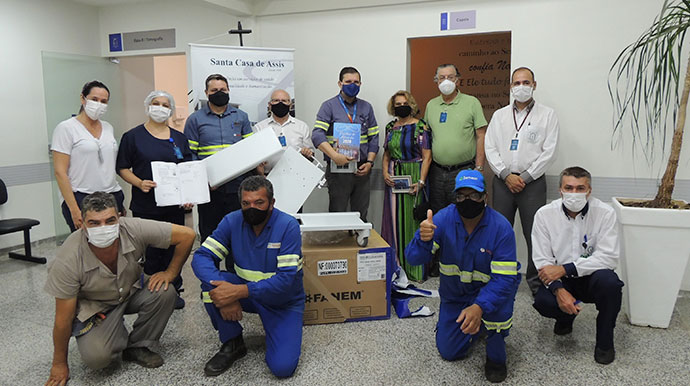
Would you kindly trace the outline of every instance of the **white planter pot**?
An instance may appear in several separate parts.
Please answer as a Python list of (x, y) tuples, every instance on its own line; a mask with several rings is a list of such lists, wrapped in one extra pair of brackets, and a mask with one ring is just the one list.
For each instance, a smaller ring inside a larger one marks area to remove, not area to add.
[(690, 210), (659, 209), (628, 207), (622, 205), (617, 198), (612, 198), (613, 206), (616, 211), (621, 245), (621, 268), (625, 285), (623, 289), (623, 305), (632, 324), (636, 325), (668, 328), (690, 253)]

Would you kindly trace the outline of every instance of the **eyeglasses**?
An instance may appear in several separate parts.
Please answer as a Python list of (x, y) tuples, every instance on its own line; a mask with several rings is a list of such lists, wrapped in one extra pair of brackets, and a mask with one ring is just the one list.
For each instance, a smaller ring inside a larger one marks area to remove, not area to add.
[(457, 193), (456, 196), (456, 202), (462, 202), (466, 200), (468, 198), (472, 200), (473, 201), (478, 202), (482, 200), (484, 196), (484, 192), (472, 192), (471, 194), (465, 195), (461, 193)]
[(284, 103), (289, 105), (291, 101), (287, 99), (271, 99), (270, 102), (272, 104), (276, 104), (280, 102)]
[(452, 75), (446, 76), (440, 75), (442, 76), (438, 76), (434, 79), (437, 81), (442, 81), (446, 80), (446, 79), (454, 82), (455, 81), (459, 78), (458, 77), (457, 75)]

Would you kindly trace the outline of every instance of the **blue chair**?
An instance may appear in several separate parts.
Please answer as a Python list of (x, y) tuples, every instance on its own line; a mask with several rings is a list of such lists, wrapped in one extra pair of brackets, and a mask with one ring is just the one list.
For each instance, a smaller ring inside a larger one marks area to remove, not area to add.
[[(40, 224), (39, 220), (24, 218), (13, 218), (11, 219), (0, 219), (0, 235), (22, 231), (24, 232), (24, 246), (25, 254), (21, 254), (13, 252), (8, 253), (10, 258), (22, 260), (35, 263), (44, 264), (46, 263), (46, 258), (32, 256), (31, 251), (30, 230), (32, 227)], [(8, 195), (5, 183), (0, 178), (0, 205), (5, 204), (8, 200)]]

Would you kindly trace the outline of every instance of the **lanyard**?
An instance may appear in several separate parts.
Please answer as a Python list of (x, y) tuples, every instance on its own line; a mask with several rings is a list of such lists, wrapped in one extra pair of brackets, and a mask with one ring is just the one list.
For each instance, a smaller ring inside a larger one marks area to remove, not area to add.
[(522, 127), (527, 119), (530, 113), (531, 113), (532, 107), (528, 107), (527, 113), (524, 118), (522, 122), (518, 128), (515, 111), (515, 108), (513, 108), (513, 113), (514, 123), (516, 131), (516, 139), (517, 137), (519, 132)]
[(357, 107), (357, 103), (354, 104), (354, 108), (353, 113), (351, 116), (350, 113), (344, 102), (344, 101), (340, 95), (338, 95), (339, 100), (347, 115), (349, 120), (350, 120), (350, 123), (353, 123), (355, 118), (356, 118)]

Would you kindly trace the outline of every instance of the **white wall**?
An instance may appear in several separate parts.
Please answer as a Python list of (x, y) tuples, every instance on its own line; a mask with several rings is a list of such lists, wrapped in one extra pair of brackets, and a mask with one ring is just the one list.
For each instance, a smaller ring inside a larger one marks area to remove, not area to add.
[[(3, 113), (2, 136), (0, 143), (0, 166), (6, 166), (43, 163), (48, 162), (48, 145), (43, 84), (41, 51), (52, 51), (88, 55), (100, 55), (98, 12), (96, 8), (61, 0), (3, 0), (0, 6), (0, 45), (2, 52), (0, 63), (0, 105)], [(51, 237), (55, 235), (51, 188), (49, 182), (17, 186), (8, 188), (9, 202), (0, 207), (0, 218), (27, 217), (38, 219), (42, 224), (32, 230), (31, 235), (34, 240)], [(0, 236), (0, 248), (21, 244), (23, 240), (21, 233)]]
[[(101, 51), (103, 56), (121, 56), (172, 53), (180, 53), (188, 51), (188, 43), (239, 45), (239, 38), (235, 35), (231, 36), (226, 32), (237, 27), (238, 20), (242, 22), (244, 28), (252, 28), (253, 22), (252, 18), (245, 18), (233, 15), (228, 10), (202, 2), (179, 0), (169, 0), (138, 3), (131, 3), (111, 6), (101, 7), (99, 11)], [(109, 53), (108, 34), (116, 33), (153, 30), (175, 28), (176, 32), (176, 47), (168, 49), (143, 50)], [(255, 42), (255, 34), (244, 35), (244, 46), (252, 46)], [(213, 39), (205, 40), (218, 35), (223, 35)]]
[[(620, 51), (640, 35), (660, 9), (661, 1), (635, 0), (614, 0), (608, 1), (586, 0), (476, 1), (443, 1), (430, 3), (357, 9), (353, 10), (256, 17), (256, 28), (263, 46), (296, 48), (296, 96), (300, 103), (300, 113), (307, 122), (312, 122), (321, 102), (336, 93), (337, 72), (343, 65), (353, 65), (359, 69), (363, 78), (361, 97), (373, 103), (380, 125), (389, 119), (384, 109), (387, 99), (395, 90), (406, 87), (407, 37), (414, 37), (512, 30), (512, 67), (525, 65), (534, 69), (539, 86), (535, 95), (538, 100), (555, 108), (559, 116), (562, 131), (558, 157), (548, 174), (556, 174), (565, 167), (580, 163), (596, 176), (649, 178), (656, 175), (657, 169), (651, 169), (639, 159), (632, 168), (630, 151), (610, 151), (612, 111), (606, 82), (609, 68)], [(477, 9), (477, 29), (440, 32), (440, 12)], [(690, 179), (690, 145), (686, 142), (677, 178)]]
[[(527, 66), (535, 71), (538, 89), (535, 95), (538, 100), (556, 109), (562, 127), (557, 159), (547, 173), (555, 175), (566, 167), (578, 164), (600, 177), (655, 178), (661, 174), (665, 163), (658, 159), (652, 168), (645, 162), (640, 153), (633, 159), (628, 136), (622, 149), (611, 150), (612, 105), (608, 95), (607, 80), (609, 68), (621, 50), (634, 40), (649, 26), (661, 7), (661, 1), (637, 0), (579, 0), (474, 1), (441, 1), (428, 4), (417, 4), (256, 17), (256, 26), (262, 46), (295, 48), (295, 86), (299, 117), (312, 124), (321, 102), (337, 92), (337, 75), (340, 68), (351, 64), (362, 72), (363, 84), (360, 96), (373, 104), (379, 124), (383, 127), (389, 118), (385, 110), (387, 99), (395, 90), (407, 88), (407, 38), (414, 37), (500, 31), (512, 31), (512, 67)], [(440, 32), (440, 12), (477, 10), (477, 29)], [(690, 179), (690, 142), (686, 139), (677, 178)], [(379, 224), (382, 204), (380, 194), (371, 194), (370, 219)], [(519, 222), (516, 230), (521, 264), (526, 268), (526, 247)], [(307, 209), (318, 205), (321, 210), (328, 204), (323, 192), (314, 194), (319, 199)], [(690, 265), (682, 288), (690, 290)], [(611, 197), (601, 197), (607, 202)]]

